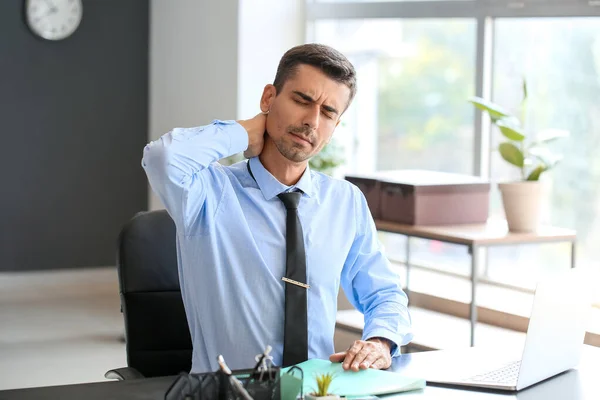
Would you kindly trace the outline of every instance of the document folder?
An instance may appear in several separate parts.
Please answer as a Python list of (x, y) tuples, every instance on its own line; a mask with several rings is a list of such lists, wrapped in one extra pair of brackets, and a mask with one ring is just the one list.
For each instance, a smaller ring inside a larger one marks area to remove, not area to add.
[[(343, 370), (341, 363), (332, 363), (326, 360), (312, 359), (296, 365), (303, 370), (303, 393), (309, 393), (314, 392), (316, 387), (316, 374), (333, 373), (335, 376), (330, 387), (330, 393), (342, 396), (354, 396), (379, 395), (397, 393), (408, 391), (416, 390), (424, 388), (426, 383), (424, 379), (404, 376), (398, 373), (388, 371), (371, 369), (361, 370), (357, 372)], [(288, 370), (283, 368), (282, 373)]]

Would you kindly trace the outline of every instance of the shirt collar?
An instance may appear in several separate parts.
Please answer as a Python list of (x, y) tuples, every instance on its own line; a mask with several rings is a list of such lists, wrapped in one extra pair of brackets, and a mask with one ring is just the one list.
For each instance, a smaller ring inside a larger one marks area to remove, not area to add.
[(294, 186), (288, 186), (280, 182), (263, 166), (258, 157), (253, 157), (248, 161), (253, 175), (258, 185), (266, 200), (270, 200), (279, 194), (290, 190), (296, 188), (302, 191), (304, 195), (311, 197), (313, 194), (312, 188), (313, 189), (311, 173), (308, 165), (299, 181)]

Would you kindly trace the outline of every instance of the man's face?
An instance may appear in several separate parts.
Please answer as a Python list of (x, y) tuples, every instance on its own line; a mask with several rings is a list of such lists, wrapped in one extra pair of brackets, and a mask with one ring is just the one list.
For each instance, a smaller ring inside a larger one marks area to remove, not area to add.
[(267, 133), (281, 154), (289, 160), (295, 162), (302, 162), (317, 154), (329, 141), (349, 100), (350, 90), (345, 84), (334, 81), (318, 69), (308, 65), (299, 65), (294, 75), (285, 82), (281, 91), (275, 95), (275, 88), (271, 85), (266, 86), (261, 103), (261, 108), (269, 113), (267, 120)]

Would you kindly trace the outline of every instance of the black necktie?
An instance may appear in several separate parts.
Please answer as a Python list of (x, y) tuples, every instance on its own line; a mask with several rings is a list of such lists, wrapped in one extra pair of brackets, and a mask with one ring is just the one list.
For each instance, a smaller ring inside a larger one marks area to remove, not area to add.
[(298, 192), (280, 193), (278, 196), (284, 204), (287, 210), (286, 235), (286, 274), (284, 279), (285, 283), (285, 311), (284, 334), (283, 366), (289, 366), (308, 360), (307, 296), (306, 262), (302, 228), (298, 216), (297, 209), (302, 194)]

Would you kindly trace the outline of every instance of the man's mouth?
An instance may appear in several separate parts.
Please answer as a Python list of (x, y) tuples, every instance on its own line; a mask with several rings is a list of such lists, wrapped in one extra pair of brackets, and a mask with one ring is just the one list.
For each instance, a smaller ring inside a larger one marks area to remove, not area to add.
[(298, 139), (297, 141), (303, 142), (307, 144), (312, 145), (312, 142), (307, 138), (300, 135), (295, 134), (291, 132), (288, 132), (297, 139)]

